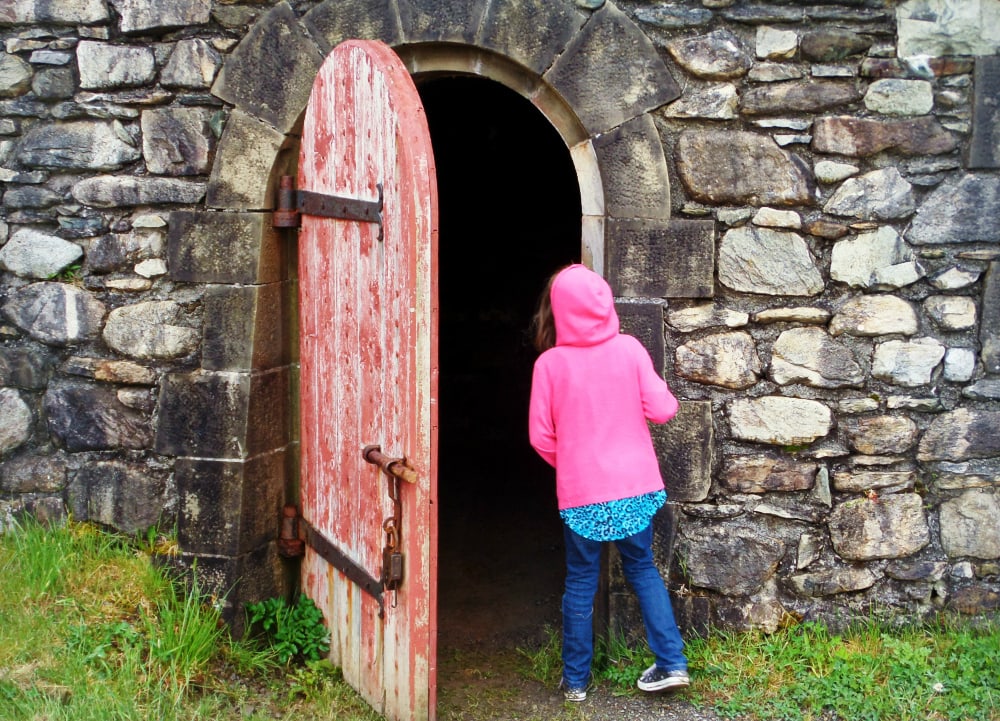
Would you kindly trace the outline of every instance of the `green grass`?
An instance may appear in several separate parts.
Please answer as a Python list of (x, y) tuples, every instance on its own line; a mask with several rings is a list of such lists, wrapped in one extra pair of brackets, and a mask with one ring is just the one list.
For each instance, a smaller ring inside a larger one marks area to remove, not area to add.
[[(951, 622), (896, 628), (868, 620), (841, 634), (832, 633), (821, 623), (806, 623), (771, 634), (719, 632), (690, 641), (686, 647), (693, 684), (684, 694), (696, 706), (711, 708), (723, 718), (737, 717), (763, 720), (808, 721), (832, 717), (857, 721), (1000, 721), (1000, 627), (996, 623), (962, 624)], [(614, 693), (635, 694), (635, 680), (653, 660), (648, 648), (633, 649), (619, 640), (598, 644), (594, 661), (595, 679)], [(551, 686), (559, 681), (559, 636), (554, 630), (540, 649), (523, 652), (526, 675)]]
[(308, 664), (280, 664), (273, 649), (253, 641), (237, 642), (231, 639), (215, 605), (196, 588), (185, 589), (172, 582), (149, 556), (160, 543), (153, 537), (127, 540), (79, 523), (48, 530), (29, 522), (0, 535), (0, 721), (167, 721), (205, 718), (248, 721), (268, 719), (379, 721), (380, 717), (343, 682), (338, 670), (325, 661)]

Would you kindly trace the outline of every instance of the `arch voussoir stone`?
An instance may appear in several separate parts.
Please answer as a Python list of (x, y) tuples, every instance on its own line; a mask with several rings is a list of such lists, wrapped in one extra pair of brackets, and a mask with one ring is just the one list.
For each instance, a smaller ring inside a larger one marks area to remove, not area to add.
[(660, 138), (654, 122), (649, 114), (643, 114), (600, 136), (593, 141), (601, 174), (606, 212), (609, 216), (621, 218), (651, 218), (666, 219), (670, 217), (670, 196), (669, 173)]
[(302, 23), (312, 34), (324, 55), (328, 54), (337, 45), (348, 38), (375, 39), (380, 40), (391, 46), (401, 42), (402, 36), (397, 6), (395, 0), (327, 0), (303, 15)]
[(452, 42), (473, 45), (484, 14), (487, 0), (397, 0), (405, 42)]
[(270, 124), (283, 133), (291, 132), (308, 100), (313, 81), (323, 61), (323, 55), (305, 26), (300, 23), (288, 2), (280, 2), (254, 25), (226, 61), (210, 91), (221, 99)]
[(271, 126), (244, 112), (232, 110), (218, 145), (206, 195), (207, 207), (239, 210), (268, 209), (273, 207), (273, 196), (274, 188), (271, 175), (275, 165), (275, 161), (286, 141), (286, 136)]
[[(544, 77), (574, 109), (592, 137), (603, 133), (643, 113), (661, 106), (679, 97), (682, 92), (651, 41), (631, 19), (611, 3), (606, 3), (604, 7), (594, 13)], [(619, 91), (613, 94), (606, 91), (613, 87)]]
[(550, 0), (495, 0), (488, 8), (477, 41), (480, 46), (493, 50), (523, 65), (539, 75), (545, 72), (581, 28), (587, 18), (569, 2), (554, 2)]

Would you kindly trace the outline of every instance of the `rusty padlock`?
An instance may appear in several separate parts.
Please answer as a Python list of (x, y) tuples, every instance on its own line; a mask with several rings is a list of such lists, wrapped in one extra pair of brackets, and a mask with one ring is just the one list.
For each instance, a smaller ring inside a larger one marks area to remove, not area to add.
[(397, 534), (394, 519), (390, 518), (386, 520), (383, 526), (387, 536), (386, 544), (383, 550), (382, 581), (386, 590), (393, 591), (397, 590), (403, 581), (404, 557), (397, 547)]

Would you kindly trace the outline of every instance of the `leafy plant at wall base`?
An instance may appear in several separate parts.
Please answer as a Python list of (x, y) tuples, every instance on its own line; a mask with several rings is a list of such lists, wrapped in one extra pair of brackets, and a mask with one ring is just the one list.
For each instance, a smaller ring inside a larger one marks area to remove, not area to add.
[(310, 661), (317, 661), (329, 651), (330, 637), (329, 630), (324, 626), (322, 613), (312, 600), (304, 595), (300, 595), (292, 606), (283, 598), (272, 598), (247, 605), (250, 626), (258, 626), (269, 639), (281, 663), (287, 663), (294, 658)]

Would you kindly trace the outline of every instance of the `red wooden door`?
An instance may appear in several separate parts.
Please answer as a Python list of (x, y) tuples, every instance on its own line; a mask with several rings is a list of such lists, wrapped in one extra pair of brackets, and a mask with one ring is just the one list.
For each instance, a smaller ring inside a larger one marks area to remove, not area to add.
[[(320, 542), (308, 548), (303, 563), (303, 589), (323, 611), (332, 633), (330, 658), (373, 707), (392, 719), (433, 719), (435, 714), (436, 648), (437, 204), (433, 156), (422, 105), (409, 73), (389, 47), (380, 42), (351, 40), (338, 45), (324, 63), (314, 83), (303, 127), (297, 189), (373, 202), (384, 196), (381, 223), (312, 216), (304, 209), (299, 238), (300, 323), (301, 514)], [(387, 536), (382, 522), (393, 515), (389, 476), (362, 458), (364, 447), (377, 444), (385, 455), (405, 458), (415, 471), (416, 483), (400, 482), (401, 520), (398, 548), (404, 555), (404, 579), (397, 591), (384, 593), (384, 617), (377, 598), (358, 581), (357, 571), (379, 580)], [(353, 575), (316, 550), (325, 541), (353, 568)]]

